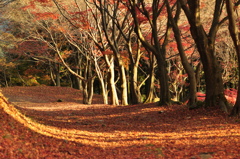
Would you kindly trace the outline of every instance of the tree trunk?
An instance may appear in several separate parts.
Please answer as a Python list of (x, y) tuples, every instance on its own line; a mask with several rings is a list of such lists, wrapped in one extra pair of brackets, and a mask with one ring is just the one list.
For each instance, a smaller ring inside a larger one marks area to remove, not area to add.
[(130, 92), (131, 100), (131, 104), (138, 104), (142, 102), (141, 95), (140, 91), (138, 87), (137, 74), (138, 68), (135, 64), (134, 66), (131, 66), (130, 83)]
[(83, 91), (82, 89), (83, 95), (83, 104), (89, 104), (88, 97), (88, 86), (87, 81), (83, 81), (82, 83), (83, 87)]
[(158, 66), (159, 72), (158, 70), (159, 75), (158, 76), (160, 84), (160, 100), (159, 104), (160, 106), (165, 105), (170, 105), (171, 103), (170, 92), (169, 88), (169, 84), (168, 73), (166, 67), (166, 62), (164, 57), (164, 61), (162, 57), (159, 57), (163, 55), (159, 54), (155, 54), (157, 59)]
[(147, 90), (146, 94), (146, 98), (144, 102), (145, 103), (149, 103), (154, 102), (154, 100), (156, 97), (154, 91), (155, 90), (154, 86), (155, 76), (154, 65), (156, 64), (156, 60), (154, 55), (151, 53), (149, 54), (150, 57), (149, 76), (150, 74), (149, 78), (146, 83), (147, 87), (146, 85), (147, 88), (145, 89)]
[(120, 71), (121, 87), (121, 102), (122, 100), (121, 104), (124, 105), (128, 105), (128, 94), (127, 87), (128, 89), (127, 84), (127, 82), (125, 69), (123, 65), (120, 65)]
[(224, 89), (222, 77), (221, 68), (216, 58), (215, 53), (215, 45), (216, 35), (220, 24), (219, 24), (223, 0), (217, 0), (215, 6), (214, 15), (212, 25), (209, 31), (209, 34), (206, 33), (203, 26), (201, 22), (200, 13), (200, 0), (189, 1), (179, 0), (186, 15), (189, 21), (191, 34), (197, 46), (198, 51), (200, 55), (203, 66), (203, 69), (205, 74), (206, 92), (205, 107), (216, 107), (220, 106), (224, 111), (228, 111), (229, 107), (228, 103), (224, 95)]
[(177, 25), (177, 22), (179, 18), (181, 11), (180, 3), (177, 2), (177, 9), (175, 17), (175, 20), (172, 15), (172, 11), (169, 4), (167, 0), (165, 0), (165, 1), (167, 5), (167, 9), (169, 17), (171, 22), (171, 26), (173, 27), (174, 36), (177, 43), (177, 47), (180, 55), (182, 64), (188, 75), (188, 77), (190, 84), (189, 88), (190, 96), (188, 104), (191, 106), (189, 107), (194, 107), (196, 106), (197, 96), (196, 98), (197, 86), (196, 79), (194, 70), (191, 65), (190, 65), (186, 56), (185, 53), (182, 43), (181, 34), (179, 29)]
[(201, 63), (200, 61), (196, 67), (195, 75), (197, 87), (197, 92), (201, 90), (201, 80), (200, 76), (201, 70)]
[(160, 86), (160, 100), (159, 105), (167, 105), (171, 104), (171, 102), (168, 79), (168, 73), (166, 69), (166, 46), (168, 42), (169, 35), (170, 29), (169, 30), (169, 25), (167, 24), (166, 32), (164, 34), (165, 36), (160, 38), (165, 42), (160, 43), (160, 41), (158, 25), (158, 18), (162, 10), (157, 7), (160, 5), (160, 1), (152, 1), (152, 14), (150, 15), (148, 11), (147, 11), (145, 7), (142, 8), (142, 14), (147, 18), (149, 23), (151, 26), (151, 33), (150, 33), (152, 37), (151, 41), (148, 41), (143, 34), (142, 29), (139, 22), (137, 7), (138, 4), (145, 6), (145, 5), (144, 1), (130, 1), (129, 5), (130, 11), (132, 15), (135, 26), (134, 30), (140, 40), (142, 44), (145, 49), (151, 52), (155, 55), (157, 60)]
[(105, 56), (105, 61), (106, 59), (108, 66), (109, 64), (109, 74), (108, 79), (109, 83), (110, 97), (110, 104), (115, 105), (119, 105), (118, 97), (116, 89), (115, 80), (114, 81), (115, 75), (114, 64), (114, 60), (113, 55), (110, 60), (110, 62), (107, 56)]
[[(240, 33), (237, 25), (236, 24), (236, 17), (233, 4), (231, 0), (226, 0), (226, 7), (228, 15), (229, 21), (229, 31), (233, 41), (237, 55), (238, 61), (238, 70), (240, 70)], [(232, 110), (230, 115), (233, 116), (240, 116), (240, 71), (238, 71), (238, 90), (236, 102)]]
[(101, 86), (102, 90), (103, 102), (104, 104), (108, 104), (108, 95), (105, 83), (103, 78), (99, 79)]
[(8, 84), (7, 75), (5, 67), (3, 71), (4, 77), (4, 82), (5, 80), (4, 84), (5, 82), (5, 87), (6, 87), (10, 86)]
[(108, 104), (108, 94), (106, 84), (104, 79), (105, 77), (104, 78), (104, 74), (100, 69), (100, 67), (98, 63), (96, 57), (94, 60), (95, 66), (95, 70), (98, 76), (99, 81), (100, 81), (102, 93), (103, 99), (104, 104)]
[(132, 50), (131, 46), (131, 42), (129, 39), (127, 46), (129, 54), (130, 68), (129, 67), (130, 73), (130, 92), (131, 104), (138, 104), (142, 102), (140, 88), (138, 85), (138, 69), (139, 61), (141, 56), (140, 49), (140, 40), (138, 40), (138, 48), (137, 53), (135, 58), (132, 56), (134, 56)]
[(201, 59), (203, 66), (204, 73), (206, 86), (206, 92), (205, 107), (213, 107), (220, 106), (224, 111), (228, 111), (229, 110), (229, 106), (227, 101), (224, 95), (224, 87), (222, 77), (221, 68), (214, 54), (215, 52), (214, 45), (211, 40), (210, 41), (206, 35), (205, 37), (205, 31), (203, 34), (203, 28), (196, 27), (191, 29), (192, 34), (197, 45), (198, 50), (200, 54)]

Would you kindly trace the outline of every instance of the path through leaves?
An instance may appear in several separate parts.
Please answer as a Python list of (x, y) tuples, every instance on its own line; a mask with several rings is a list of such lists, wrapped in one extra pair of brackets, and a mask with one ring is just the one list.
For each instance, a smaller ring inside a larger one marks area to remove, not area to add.
[[(202, 109), (192, 110), (188, 110), (186, 106), (173, 105), (169, 107), (159, 107), (155, 103), (126, 106), (112, 106), (100, 104), (95, 104), (88, 106), (80, 104), (81, 100), (81, 92), (70, 88), (40, 86), (42, 87), (17, 87), (3, 88), (3, 93), (9, 100), (13, 104), (7, 104), (3, 97), (1, 98), (2, 108), (0, 112), (2, 121), (0, 124), (1, 128), (0, 133), (2, 137), (0, 139), (0, 158), (73, 158), (142, 158), (240, 158), (240, 131), (239, 120), (235, 118), (230, 118), (219, 110), (206, 110)], [(94, 103), (101, 103), (100, 96), (94, 96)]]

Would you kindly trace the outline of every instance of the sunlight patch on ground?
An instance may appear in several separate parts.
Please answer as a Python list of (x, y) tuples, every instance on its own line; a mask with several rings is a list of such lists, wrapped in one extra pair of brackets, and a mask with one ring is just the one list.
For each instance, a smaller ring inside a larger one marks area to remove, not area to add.
[[(207, 131), (185, 131), (165, 133), (159, 132), (131, 131), (124, 131), (102, 132), (94, 132), (71, 129), (60, 128), (52, 126), (47, 126), (34, 121), (31, 118), (27, 117), (21, 113), (12, 105), (1, 95), (0, 98), (1, 105), (6, 113), (12, 116), (16, 120), (32, 130), (41, 134), (56, 138), (61, 139), (78, 142), (84, 144), (94, 146), (105, 147), (103, 148), (112, 147), (127, 146), (143, 144), (161, 144), (164, 142), (175, 142), (175, 144), (181, 144), (185, 146), (195, 144), (199, 144), (202, 142), (211, 144), (210, 143), (214, 141), (214, 138), (219, 137), (223, 137), (230, 136), (240, 137), (240, 131), (237, 129), (233, 129), (229, 128), (221, 130), (217, 130), (211, 129)], [(145, 108), (135, 112), (129, 112), (129, 115), (153, 111), (158, 111), (158, 109), (153, 109)], [(115, 114), (111, 115), (107, 115), (106, 117), (111, 117), (122, 116), (119, 114)], [(105, 118), (104, 116), (97, 116), (94, 118)]]

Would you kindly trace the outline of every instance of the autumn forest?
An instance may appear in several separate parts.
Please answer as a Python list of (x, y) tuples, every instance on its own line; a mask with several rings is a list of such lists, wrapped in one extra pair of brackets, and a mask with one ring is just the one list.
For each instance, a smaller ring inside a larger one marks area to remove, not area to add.
[[(238, 31), (239, 27), (238, 2), (228, 4), (221, 0), (217, 1), (186, 2), (182, 1), (126, 1), (122, 0), (116, 1), (71, 1), (65, 2), (60, 1), (38, 0), (16, 2), (2, 8), (1, 41), (2, 54), (1, 59), (1, 87), (20, 85), (30, 86), (39, 85), (67, 86), (83, 90), (83, 104), (91, 104), (93, 94), (97, 93), (102, 95), (105, 104), (120, 105), (147, 103), (160, 100), (159, 105), (168, 105), (174, 102), (187, 103), (192, 108), (200, 106), (201, 97), (205, 96), (203, 106), (208, 107), (214, 107), (219, 106), (226, 111), (230, 110), (228, 102), (235, 103), (235, 101), (227, 101), (226, 97), (237, 93), (238, 81), (238, 56), (239, 42)], [(238, 113), (237, 107), (232, 114)], [(229, 14), (232, 19), (228, 20)]]
[[(131, 106), (138, 106), (145, 111), (144, 105), (152, 109), (152, 103), (154, 108), (160, 114), (170, 111), (179, 111), (181, 115), (186, 117), (182, 111), (199, 116), (199, 111), (214, 116), (219, 112), (221, 120), (223, 116), (228, 118), (240, 116), (240, 65), (240, 0), (234, 0), (120, 0), (20, 0), (0, 0), (0, 85), (6, 93), (6, 98), (11, 97), (19, 95), (21, 87), (32, 89), (36, 87), (45, 89), (49, 88), (49, 92), (55, 88), (61, 89), (66, 88), (66, 94), (70, 89), (81, 91), (81, 101), (77, 101), (86, 107), (96, 104), (104, 104), (112, 107), (104, 111), (110, 113), (118, 110), (135, 109)], [(25, 114), (34, 116), (42, 124), (56, 126), (52, 119), (26, 109), (22, 107), (18, 109)], [(68, 101), (67, 97), (60, 96), (57, 91), (51, 95), (58, 98), (58, 102)], [(3, 108), (7, 112), (14, 112), (15, 108)], [(156, 116), (146, 123), (155, 123)], [(123, 122), (129, 123), (130, 119), (125, 117)], [(14, 117), (17, 121), (26, 117)], [(162, 150), (159, 156), (163, 157), (162, 153), (168, 150)], [(99, 117), (103, 110), (99, 108)], [(86, 123), (87, 131), (90, 124)], [(6, 101), (3, 96), (0, 101)], [(135, 121), (140, 122), (139, 116)], [(165, 116), (167, 120), (172, 116)], [(106, 128), (105, 123), (100, 126)], [(34, 90), (35, 94), (41, 92)], [(39, 101), (43, 94), (39, 95)], [(203, 120), (200, 116), (198, 120)]]

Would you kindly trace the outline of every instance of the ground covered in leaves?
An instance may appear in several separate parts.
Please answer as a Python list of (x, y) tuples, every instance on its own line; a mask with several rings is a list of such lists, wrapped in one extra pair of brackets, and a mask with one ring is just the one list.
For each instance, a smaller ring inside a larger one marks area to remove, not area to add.
[(70, 88), (42, 86), (36, 87), (16, 87), (2, 88), (2, 93), (8, 99), (9, 103), (1, 97), (0, 121), (0, 158), (19, 159), (30, 158), (59, 159), (84, 159), (88, 158), (124, 159), (179, 158), (199, 159), (216, 158), (240, 158), (240, 121), (236, 118), (231, 118), (226, 114), (218, 110), (207, 110), (203, 109), (189, 110), (185, 105), (174, 105), (167, 107), (159, 107), (156, 103), (125, 106), (111, 106), (102, 104), (101, 97), (96, 95), (92, 105), (86, 105), (80, 104), (82, 99), (80, 91)]

